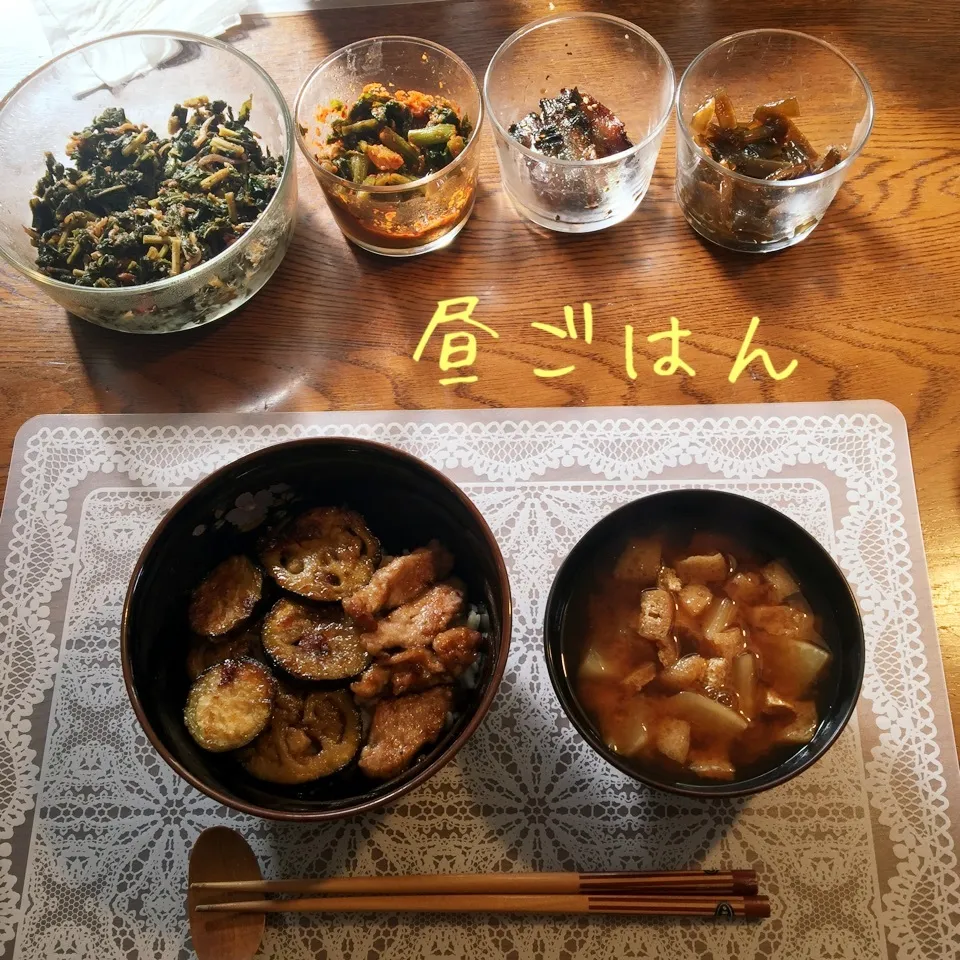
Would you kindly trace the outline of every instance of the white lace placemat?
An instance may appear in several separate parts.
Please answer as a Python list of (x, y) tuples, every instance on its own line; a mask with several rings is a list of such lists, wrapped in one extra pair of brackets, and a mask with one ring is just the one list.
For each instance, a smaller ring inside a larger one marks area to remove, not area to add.
[[(719, 960), (947, 960), (960, 956), (960, 885), (957, 872), (960, 783), (925, 567), (905, 425), (894, 407), (869, 402), (728, 407), (144, 417), (44, 417), (28, 422), (18, 435), (0, 529), (0, 956), (121, 960), (190, 957), (183, 893), (188, 849), (204, 827), (227, 822), (248, 836), (269, 876), (351, 873), (758, 866), (774, 917), (757, 924), (633, 921), (625, 918), (302, 916), (269, 926), (262, 956), (279, 960), (326, 958), (636, 958)], [(118, 622), (127, 579), (142, 542), (182, 491), (212, 469), (260, 446), (308, 435), (354, 435), (394, 444), (432, 463), (461, 484), (487, 517), (507, 558), (516, 608), (513, 646), (503, 685), (488, 718), (454, 762), (385, 812), (314, 828), (263, 822), (228, 811), (181, 782), (156, 755), (135, 723), (118, 668)], [(543, 604), (557, 563), (594, 521), (623, 502), (665, 488), (694, 484), (733, 490), (769, 502), (797, 519), (833, 552), (856, 590), (864, 616), (869, 658), (857, 719), (824, 759), (795, 781), (746, 801), (700, 803), (646, 790), (603, 763), (569, 727), (552, 692), (540, 654)]]

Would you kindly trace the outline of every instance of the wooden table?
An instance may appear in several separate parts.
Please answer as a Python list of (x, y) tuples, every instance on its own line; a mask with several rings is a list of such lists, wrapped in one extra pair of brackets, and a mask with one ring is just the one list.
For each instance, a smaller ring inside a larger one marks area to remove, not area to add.
[[(909, 0), (780, 0), (760, 8), (749, 0), (650, 0), (641, 4), (478, 0), (248, 19), (229, 38), (264, 65), (292, 103), (298, 84), (321, 56), (346, 43), (378, 33), (417, 33), (455, 49), (481, 76), (496, 47), (513, 29), (551, 9), (595, 8), (633, 19), (661, 40), (679, 73), (704, 46), (727, 33), (762, 25), (807, 31), (837, 44), (869, 77), (876, 97), (877, 121), (864, 153), (822, 225), (800, 246), (767, 258), (728, 254), (702, 244), (685, 224), (673, 196), (674, 138), (669, 129), (649, 193), (634, 217), (612, 230), (580, 237), (541, 234), (520, 220), (501, 191), (490, 131), (484, 131), (480, 196), (471, 222), (448, 250), (410, 261), (384, 261), (343, 241), (301, 157), (298, 236), (273, 280), (253, 301), (229, 319), (189, 333), (152, 338), (111, 333), (70, 317), (9, 269), (0, 269), (0, 309), (4, 346), (0, 362), (0, 468), (6, 472), (13, 435), (24, 419), (39, 413), (213, 411), (693, 403), (878, 398), (897, 404), (909, 422), (922, 518), (955, 726), (960, 731), (960, 468), (957, 453), (960, 418), (960, 250), (960, 163), (955, 90), (960, 68), (960, 8)], [(473, 384), (441, 387), (435, 342), (417, 364), (411, 357), (439, 298), (479, 297), (476, 317), (500, 333), (497, 341), (481, 339)], [(656, 376), (651, 366), (666, 345), (646, 343), (647, 335), (668, 328), (671, 315), (692, 332), (681, 353), (697, 375)], [(754, 344), (767, 348), (777, 369), (797, 358), (794, 375), (776, 383), (756, 362), (732, 385), (727, 378), (752, 316), (761, 320)], [(593, 304), (594, 342), (560, 340), (530, 327), (533, 320), (563, 325), (563, 306)], [(637, 378), (626, 375), (624, 325), (635, 327)], [(7, 87), (32, 66), (23, 50), (0, 75)], [(564, 377), (540, 378), (532, 371), (572, 364), (576, 369)]]

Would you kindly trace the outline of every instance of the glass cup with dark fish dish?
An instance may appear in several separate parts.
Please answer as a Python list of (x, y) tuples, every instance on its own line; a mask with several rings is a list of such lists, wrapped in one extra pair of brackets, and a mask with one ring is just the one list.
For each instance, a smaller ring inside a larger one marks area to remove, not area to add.
[(626, 20), (603, 14), (577, 13), (550, 16), (528, 24), (509, 37), (494, 54), (485, 76), (484, 95), (493, 126), (503, 186), (521, 215), (542, 227), (561, 232), (580, 233), (604, 229), (629, 217), (641, 202), (649, 185), (673, 100), (675, 85), (673, 66), (663, 49), (652, 36)]
[(312, 71), (299, 90), (294, 107), (298, 142), (323, 191), (335, 220), (346, 237), (362, 248), (386, 256), (403, 257), (424, 253), (447, 246), (465, 225), (475, 202), (479, 159), (478, 136), (484, 111), (478, 83), (468, 66), (452, 52), (432, 42), (411, 37), (393, 36), (358, 41), (331, 54)]
[(677, 99), (677, 197), (687, 221), (703, 237), (729, 249), (748, 252), (770, 252), (797, 244), (819, 224), (871, 132), (874, 110), (870, 86), (858, 68), (830, 44), (816, 38), (788, 30), (763, 29), (734, 34), (711, 45), (692, 62), (681, 79)]
[(211, 322), (238, 308), (267, 282), (282, 260), (294, 231), (297, 193), (292, 117), (279, 89), (259, 65), (229, 45), (213, 39), (170, 31), (139, 31), (98, 39), (59, 55), (26, 78), (0, 102), (0, 256), (70, 313), (102, 326), (133, 333), (170, 333)]

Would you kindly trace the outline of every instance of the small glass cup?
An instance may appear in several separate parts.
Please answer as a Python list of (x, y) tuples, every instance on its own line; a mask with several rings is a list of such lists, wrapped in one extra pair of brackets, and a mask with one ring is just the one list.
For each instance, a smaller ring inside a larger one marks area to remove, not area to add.
[[(674, 69), (666, 53), (653, 37), (627, 20), (604, 14), (574, 13), (546, 17), (528, 24), (509, 37), (496, 52), (485, 74), (484, 95), (492, 122), (504, 188), (521, 215), (540, 226), (560, 232), (581, 233), (605, 229), (629, 217), (641, 202), (649, 185), (673, 101), (675, 86)], [(538, 107), (541, 98), (555, 96), (561, 89), (574, 87), (601, 102), (625, 124), (626, 133), (635, 145), (619, 154), (593, 160), (573, 161), (548, 157), (521, 144), (509, 132), (510, 126)]]
[[(800, 242), (817, 226), (866, 142), (873, 124), (874, 106), (870, 85), (857, 67), (829, 43), (795, 31), (762, 29), (733, 34), (710, 45), (691, 63), (681, 78), (676, 103), (677, 137), (676, 198), (689, 224), (703, 237), (725, 248), (747, 252), (772, 252)], [(750, 117), (759, 105), (796, 96), (800, 107), (797, 126), (815, 147), (824, 151), (830, 144), (845, 148), (845, 158), (830, 170), (792, 180), (774, 181), (756, 179), (728, 169), (712, 159), (696, 143), (689, 123), (698, 106), (721, 89), (731, 98), (738, 117)]]
[[(466, 224), (475, 203), (479, 158), (479, 134), (483, 118), (483, 104), (477, 79), (467, 65), (450, 50), (426, 40), (401, 36), (381, 36), (353, 43), (327, 56), (305, 79), (296, 97), (294, 109), (298, 144), (315, 174), (338, 226), (347, 238), (364, 249), (384, 256), (403, 257), (426, 253), (447, 246)], [(474, 126), (463, 152), (441, 170), (409, 184), (381, 186), (357, 184), (343, 179), (323, 168), (316, 155), (330, 131), (322, 110), (335, 99), (349, 105), (359, 96), (364, 85), (376, 82), (396, 89), (440, 95), (454, 102)]]

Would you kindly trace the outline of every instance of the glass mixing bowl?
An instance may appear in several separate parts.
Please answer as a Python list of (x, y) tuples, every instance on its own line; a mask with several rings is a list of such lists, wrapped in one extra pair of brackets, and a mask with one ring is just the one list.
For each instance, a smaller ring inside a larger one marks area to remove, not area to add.
[[(192, 328), (213, 321), (236, 309), (260, 289), (280, 264), (294, 231), (297, 193), (292, 119), (276, 83), (252, 60), (221, 41), (178, 32), (143, 31), (119, 34), (82, 45), (51, 60), (17, 85), (0, 103), (0, 236), (0, 256), (69, 312), (104, 327), (127, 332), (160, 333)], [(184, 273), (151, 283), (123, 288), (80, 287), (47, 277), (36, 269), (36, 250), (24, 228), (31, 220), (29, 201), (44, 169), (44, 150), (66, 162), (65, 146), (72, 133), (85, 127), (107, 107), (120, 106), (134, 123), (146, 123), (164, 137), (173, 104), (200, 95), (224, 100), (235, 109), (252, 94), (250, 129), (260, 134), (263, 147), (284, 158), (284, 171), (275, 194), (254, 226), (223, 252)], [(132, 74), (132, 78), (109, 84), (100, 79)]]

